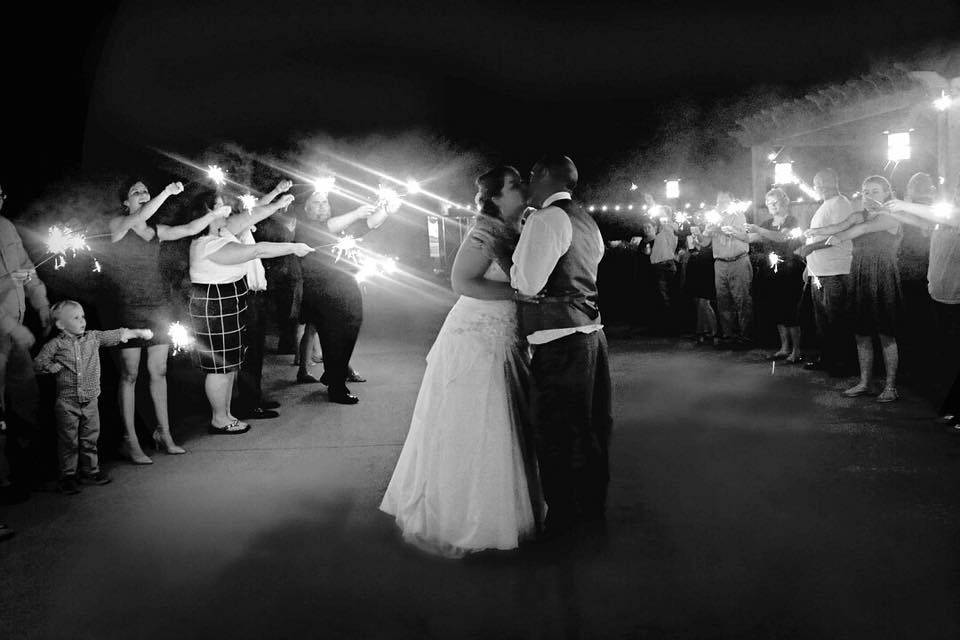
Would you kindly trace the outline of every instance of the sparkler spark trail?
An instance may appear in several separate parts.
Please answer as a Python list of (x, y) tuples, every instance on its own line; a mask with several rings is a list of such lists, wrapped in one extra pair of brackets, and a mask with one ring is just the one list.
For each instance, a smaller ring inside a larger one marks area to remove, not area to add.
[(226, 173), (223, 169), (216, 165), (208, 165), (207, 172), (207, 176), (218, 186), (222, 186), (226, 184)]
[(770, 252), (768, 256), (769, 264), (773, 269), (776, 274), (778, 271), (778, 265), (783, 261), (778, 254), (774, 252)]
[(335, 262), (338, 262), (345, 257), (352, 262), (357, 263), (359, 258), (359, 249), (358, 240), (352, 236), (346, 236), (332, 246), (332, 250), (335, 257)]
[(252, 209), (257, 205), (258, 200), (253, 194), (247, 193), (238, 197), (243, 209), (249, 213), (252, 213)]
[(331, 175), (324, 175), (314, 179), (312, 183), (314, 189), (318, 194), (326, 196), (327, 195), (334, 190), (336, 178)]
[(180, 351), (188, 349), (191, 347), (194, 340), (187, 329), (179, 322), (173, 322), (168, 329), (168, 335), (173, 346), (173, 354), (175, 355)]

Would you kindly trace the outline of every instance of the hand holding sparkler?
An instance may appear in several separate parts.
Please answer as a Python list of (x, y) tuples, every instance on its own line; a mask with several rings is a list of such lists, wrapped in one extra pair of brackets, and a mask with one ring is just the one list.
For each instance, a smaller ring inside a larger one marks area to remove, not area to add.
[(168, 329), (168, 336), (173, 347), (173, 356), (181, 351), (189, 349), (192, 346), (194, 339), (186, 328), (179, 322), (173, 322)]
[(804, 232), (799, 228), (795, 228), (786, 233), (788, 238), (796, 240), (796, 239), (800, 239), (804, 237)]
[(295, 200), (294, 196), (290, 194), (284, 194), (278, 201), (278, 210), (284, 210), (290, 206)]
[(163, 189), (163, 194), (168, 197), (173, 195), (177, 195), (183, 192), (184, 188), (182, 183), (178, 181), (169, 184)]
[(303, 257), (315, 251), (315, 249), (304, 243), (290, 243), (291, 245), (292, 253), (298, 257)]
[(277, 194), (284, 193), (288, 191), (292, 188), (293, 184), (292, 180), (281, 180), (277, 185), (274, 190)]
[(210, 214), (214, 218), (225, 218), (229, 216), (232, 211), (232, 207), (228, 205), (223, 205), (211, 211)]
[(18, 269), (10, 272), (11, 277), (17, 284), (22, 285), (30, 281), (36, 274), (35, 269)]
[(783, 261), (778, 254), (774, 252), (769, 252), (768, 257), (769, 263), (774, 272), (777, 273), (778, 269), (778, 265)]

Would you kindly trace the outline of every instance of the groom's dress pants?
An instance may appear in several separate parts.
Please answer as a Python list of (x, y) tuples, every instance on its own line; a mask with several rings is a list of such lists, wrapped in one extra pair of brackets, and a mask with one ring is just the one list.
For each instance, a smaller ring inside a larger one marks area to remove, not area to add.
[(542, 345), (535, 345), (532, 361), (532, 385), (531, 410), (543, 491), (548, 509), (545, 525), (548, 531), (552, 528), (561, 530), (579, 518), (590, 519), (602, 517), (605, 509), (609, 477), (608, 448), (612, 428), (611, 391), (606, 340), (603, 330), (588, 334), (576, 333)]

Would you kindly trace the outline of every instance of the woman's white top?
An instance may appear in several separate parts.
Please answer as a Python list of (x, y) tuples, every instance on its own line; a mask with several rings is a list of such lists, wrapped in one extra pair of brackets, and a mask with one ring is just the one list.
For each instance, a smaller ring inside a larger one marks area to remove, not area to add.
[(246, 262), (228, 265), (216, 263), (210, 259), (211, 255), (230, 243), (240, 244), (235, 238), (204, 235), (192, 241), (190, 246), (189, 263), (189, 271), (191, 282), (199, 284), (228, 284), (244, 278), (248, 270)]

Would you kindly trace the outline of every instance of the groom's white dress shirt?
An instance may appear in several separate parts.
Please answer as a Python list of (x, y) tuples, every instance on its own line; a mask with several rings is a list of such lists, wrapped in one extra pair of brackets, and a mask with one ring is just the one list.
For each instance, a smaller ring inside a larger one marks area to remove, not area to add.
[[(553, 194), (544, 200), (541, 210), (529, 216), (524, 225), (516, 248), (513, 254), (513, 265), (510, 272), (511, 286), (525, 296), (534, 297), (545, 287), (550, 276), (560, 259), (570, 248), (573, 230), (568, 215), (560, 208), (551, 206), (554, 202), (573, 199), (569, 192), (562, 191)], [(592, 333), (602, 328), (601, 323), (576, 327), (542, 330), (532, 334), (526, 338), (531, 345), (544, 344), (577, 332)], [(597, 261), (603, 256), (603, 245), (601, 241), (600, 251)]]

